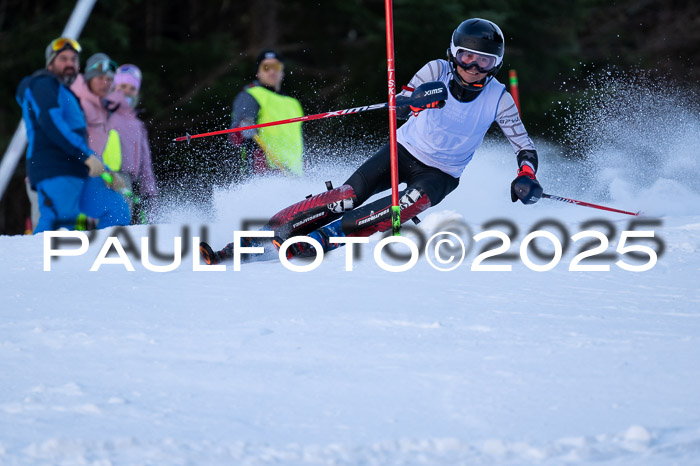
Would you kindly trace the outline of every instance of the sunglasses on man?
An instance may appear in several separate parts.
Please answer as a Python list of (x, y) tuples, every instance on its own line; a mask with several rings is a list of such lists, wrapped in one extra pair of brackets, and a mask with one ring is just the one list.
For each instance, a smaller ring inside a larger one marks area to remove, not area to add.
[(264, 72), (268, 72), (272, 70), (278, 71), (282, 71), (284, 69), (284, 65), (282, 63), (278, 62), (273, 62), (271, 63), (265, 63), (261, 64), (261, 68)]

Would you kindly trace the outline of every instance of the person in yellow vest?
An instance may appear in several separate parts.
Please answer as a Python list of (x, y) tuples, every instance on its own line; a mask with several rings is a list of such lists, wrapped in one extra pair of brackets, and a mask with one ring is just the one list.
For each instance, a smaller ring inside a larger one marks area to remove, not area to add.
[[(229, 139), (240, 152), (239, 163), (241, 174), (245, 177), (267, 173), (282, 173), (286, 175), (303, 175), (303, 143), (301, 122), (230, 133)], [(244, 88), (235, 98), (233, 105), (231, 128), (240, 127), (304, 116), (299, 100), (282, 93), (282, 81), (284, 77), (284, 59), (274, 50), (265, 50), (259, 54), (256, 61), (257, 71), (255, 80)]]

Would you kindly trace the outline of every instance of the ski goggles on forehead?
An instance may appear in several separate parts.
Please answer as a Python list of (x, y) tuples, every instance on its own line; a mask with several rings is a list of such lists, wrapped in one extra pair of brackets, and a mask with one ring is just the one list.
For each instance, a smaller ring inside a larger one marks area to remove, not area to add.
[(61, 51), (67, 47), (71, 48), (78, 53), (80, 53), (82, 48), (78, 42), (74, 39), (61, 37), (56, 39), (51, 42), (50, 47), (52, 51), (57, 52)]
[(122, 73), (128, 74), (134, 77), (141, 82), (142, 78), (142, 74), (139, 68), (134, 65), (125, 64), (127, 65), (122, 65), (118, 67), (116, 71), (121, 74)]
[(475, 68), (482, 73), (487, 73), (493, 70), (498, 63), (498, 56), (489, 54), (468, 49), (454, 47), (452, 51), (455, 60), (458, 65), (464, 69)]
[(101, 74), (115, 73), (117, 69), (117, 63), (111, 60), (104, 59), (94, 63), (88, 68), (85, 71), (97, 70)]

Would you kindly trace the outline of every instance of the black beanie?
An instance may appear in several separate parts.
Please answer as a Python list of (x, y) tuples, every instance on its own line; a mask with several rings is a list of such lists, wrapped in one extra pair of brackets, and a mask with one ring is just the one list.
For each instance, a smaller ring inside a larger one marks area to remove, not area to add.
[(263, 50), (258, 56), (256, 60), (256, 72), (259, 67), (262, 61), (266, 59), (275, 59), (284, 64), (284, 59), (276, 51), (272, 50)]

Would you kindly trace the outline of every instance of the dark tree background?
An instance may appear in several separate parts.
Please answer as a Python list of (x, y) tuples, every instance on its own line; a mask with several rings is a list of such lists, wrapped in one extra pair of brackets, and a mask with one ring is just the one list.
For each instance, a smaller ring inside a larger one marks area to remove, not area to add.
[[(92, 53), (105, 52), (119, 63), (135, 63), (143, 70), (142, 115), (149, 129), (156, 174), (165, 191), (185, 184), (205, 191), (214, 184), (231, 182), (225, 164), (231, 155), (223, 136), (185, 146), (171, 143), (173, 136), (227, 128), (233, 96), (254, 76), (254, 60), (261, 48), (274, 47), (287, 57), (285, 90), (301, 100), (306, 114), (386, 101), (386, 54), (383, 0), (294, 1), (264, 0), (98, 0), (79, 40), (83, 46), (82, 65)], [(562, 90), (562, 81), (575, 81), (587, 70), (613, 65), (620, 69), (635, 67), (667, 75), (697, 87), (700, 72), (696, 67), (700, 53), (700, 7), (697, 2), (669, 0), (622, 0), (615, 2), (599, 0), (444, 0), (393, 0), (398, 85), (403, 84), (429, 59), (444, 58), (452, 30), (464, 19), (481, 16), (497, 22), (506, 35), (506, 58), (498, 79), (507, 83), (507, 70), (518, 69), (523, 117), (531, 134), (556, 139), (551, 118), (554, 102), (568, 99), (573, 89)], [(20, 79), (44, 65), (44, 47), (61, 32), (75, 4), (73, 0), (0, 0), (0, 149), (5, 150), (22, 114), (13, 97)], [(305, 136), (312, 147), (321, 148), (340, 138), (373, 142), (384, 140), (388, 127), (385, 111), (306, 124)], [(0, 234), (21, 234), (28, 211), (22, 161), (0, 204)]]

